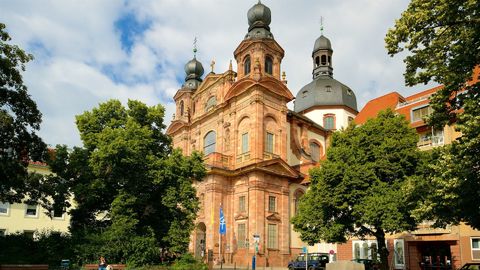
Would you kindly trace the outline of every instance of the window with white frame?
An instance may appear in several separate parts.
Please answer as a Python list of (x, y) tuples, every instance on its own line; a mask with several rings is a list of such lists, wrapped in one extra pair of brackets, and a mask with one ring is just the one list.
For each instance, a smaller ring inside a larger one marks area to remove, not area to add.
[(395, 239), (394, 242), (394, 260), (395, 268), (405, 268), (405, 259), (404, 250), (405, 252), (404, 245), (404, 239)]
[(34, 239), (35, 233), (35, 231), (31, 230), (24, 230), (23, 233), (25, 237), (32, 239)]
[(37, 205), (38, 204), (28, 204), (27, 203), (26, 208), (25, 216), (30, 217), (36, 217), (38, 216)]
[(432, 109), (428, 105), (423, 107), (412, 109), (411, 113), (412, 119), (411, 117), (411, 122), (414, 122), (422, 120), (429, 115), (432, 111)]
[(480, 260), (480, 237), (476, 237), (478, 238), (471, 238), (472, 256), (472, 260)]
[(65, 209), (60, 207), (54, 206), (54, 209), (52, 211), (52, 217), (56, 219), (63, 219), (64, 217), (64, 215)]
[(267, 248), (272, 249), (276, 249), (278, 248), (277, 239), (277, 224), (268, 224), (268, 228), (267, 229), (268, 235)]
[(375, 240), (357, 240), (359, 241), (354, 241), (352, 242), (353, 254), (353, 259), (370, 259), (376, 261), (378, 261), (379, 258), (377, 241)]
[(7, 202), (0, 202), (0, 215), (9, 215), (10, 204)]

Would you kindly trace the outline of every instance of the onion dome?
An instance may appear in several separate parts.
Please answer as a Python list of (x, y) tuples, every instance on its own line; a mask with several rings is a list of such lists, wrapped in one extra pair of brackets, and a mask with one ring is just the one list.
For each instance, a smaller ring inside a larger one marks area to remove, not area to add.
[(204, 69), (201, 63), (195, 57), (187, 63), (184, 68), (186, 75), (184, 87), (190, 88), (191, 89), (195, 89), (199, 86), (202, 81), (202, 78), (201, 78), (204, 73)]
[(333, 71), (332, 58), (333, 52), (330, 40), (324, 36), (322, 34), (315, 42), (312, 54), (313, 66), (314, 67), (312, 73), (313, 77), (313, 81), (301, 88), (296, 97), (294, 105), (294, 112), (302, 112), (313, 108), (337, 106), (350, 108), (357, 112), (357, 103), (354, 91), (347, 86), (333, 78)]
[(248, 32), (245, 38), (247, 39), (252, 38), (269, 38), (273, 39), (273, 35), (270, 31), (270, 27), (269, 26), (271, 22), (271, 10), (266, 6), (259, 1), (259, 2), (249, 9), (247, 15), (249, 27)]
[(313, 53), (317, 52), (319, 50), (332, 50), (332, 48), (330, 40), (323, 35), (321, 35), (315, 42), (314, 46)]

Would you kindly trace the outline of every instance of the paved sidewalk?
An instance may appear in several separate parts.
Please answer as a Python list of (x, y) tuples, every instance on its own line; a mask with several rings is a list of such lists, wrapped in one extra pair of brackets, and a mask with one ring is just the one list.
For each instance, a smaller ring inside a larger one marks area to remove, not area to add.
[[(238, 266), (234, 267), (234, 265), (223, 265), (222, 269), (225, 270), (250, 270), (252, 269), (250, 265), (249, 267), (243, 266)], [(286, 270), (289, 268), (285, 267), (270, 267), (258, 266), (257, 265), (256, 270)], [(220, 265), (216, 265), (212, 267), (216, 270), (220, 269)]]

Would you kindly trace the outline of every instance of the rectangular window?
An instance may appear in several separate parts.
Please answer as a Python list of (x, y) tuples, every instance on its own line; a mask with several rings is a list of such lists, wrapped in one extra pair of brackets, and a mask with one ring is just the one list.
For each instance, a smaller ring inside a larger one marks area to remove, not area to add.
[(239, 212), (244, 212), (246, 211), (245, 198), (247, 197), (243, 196), (240, 196), (239, 199)]
[(237, 244), (238, 242), (238, 248), (246, 248), (246, 225), (245, 223), (240, 223), (242, 224), (238, 224), (237, 230), (238, 238)]
[(275, 224), (268, 224), (268, 237), (267, 248), (273, 249), (277, 249), (278, 248), (277, 243), (277, 225)]
[(276, 210), (276, 197), (272, 196), (269, 196), (269, 200), (268, 207), (269, 212), (275, 212)]
[(29, 217), (37, 217), (37, 205), (35, 204), (30, 204), (26, 205), (26, 211), (25, 215)]
[(243, 135), (242, 133), (242, 152), (240, 153), (244, 154), (242, 153), (247, 153), (249, 150), (248, 133), (244, 133)]
[(265, 148), (265, 152), (269, 153), (273, 153), (274, 147), (274, 134), (267, 132), (266, 135)]
[(324, 117), (324, 128), (328, 130), (330, 130), (334, 129), (334, 117), (332, 116), (328, 116)]
[(60, 219), (61, 219), (65, 216), (63, 215), (65, 211), (63, 210), (65, 209), (57, 208), (59, 209), (55, 208), (54, 209), (52, 214), (53, 218)]
[(29, 230), (24, 230), (23, 233), (25, 237), (32, 239), (34, 239), (34, 237), (35, 231)]
[(480, 260), (480, 238), (471, 238), (472, 254), (472, 260)]
[(412, 110), (412, 119), (411, 121), (413, 122), (422, 120), (431, 113), (431, 109), (430, 106), (426, 106), (424, 107), (423, 107), (415, 109)]
[(0, 215), (7, 215), (9, 214), (9, 210), (10, 206), (9, 203), (0, 202)]

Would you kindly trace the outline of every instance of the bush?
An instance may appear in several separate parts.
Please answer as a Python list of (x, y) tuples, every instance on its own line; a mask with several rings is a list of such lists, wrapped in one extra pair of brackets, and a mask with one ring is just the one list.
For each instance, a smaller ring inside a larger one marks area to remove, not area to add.
[(187, 253), (183, 255), (179, 258), (179, 259), (175, 261), (171, 268), (173, 270), (207, 270), (208, 266), (194, 258), (192, 254), (188, 253)]
[(46, 231), (39, 234), (36, 240), (30, 238), (21, 233), (6, 235), (0, 238), (0, 247), (2, 247), (2, 252), (0, 252), (0, 264), (47, 264), (51, 267), (54, 268), (59, 266), (62, 259), (68, 259), (72, 261), (75, 256), (73, 251), (71, 237), (68, 235), (53, 231)]

